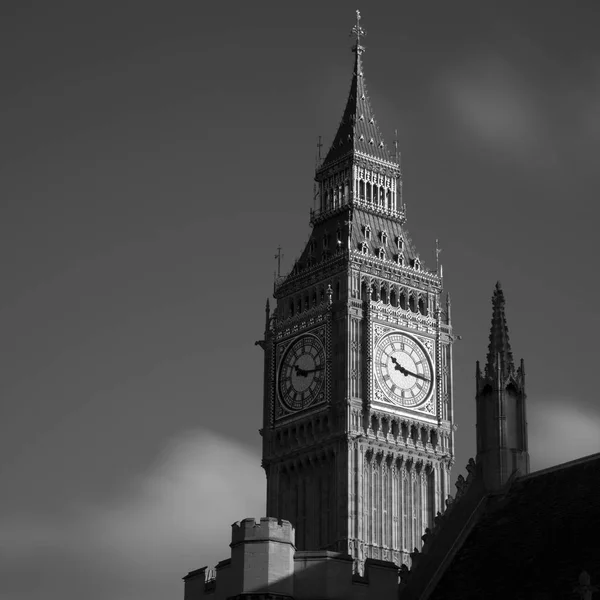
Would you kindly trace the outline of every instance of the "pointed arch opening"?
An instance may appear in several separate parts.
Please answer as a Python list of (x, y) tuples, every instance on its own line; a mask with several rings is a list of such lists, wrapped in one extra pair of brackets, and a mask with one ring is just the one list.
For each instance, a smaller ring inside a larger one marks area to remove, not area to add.
[(400, 307), (404, 310), (406, 310), (407, 306), (407, 299), (406, 294), (404, 290), (403, 289), (400, 293)]

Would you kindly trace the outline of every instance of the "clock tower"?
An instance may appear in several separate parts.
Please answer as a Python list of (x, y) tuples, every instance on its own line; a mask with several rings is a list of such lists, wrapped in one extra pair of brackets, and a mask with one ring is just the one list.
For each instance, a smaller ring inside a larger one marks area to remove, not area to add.
[(265, 352), (263, 447), (263, 464), (267, 477), (267, 515), (292, 521), (298, 550), (333, 550), (350, 554), (361, 572), (367, 558), (410, 564), (410, 552), (422, 546), (421, 537), (443, 506), (449, 492), (450, 472), (453, 461), (452, 333), (449, 297), (443, 298), (441, 273), (426, 269), (407, 234), (400, 165), (384, 143), (367, 94), (363, 68), (362, 28), (357, 10), (352, 81), (344, 113), (330, 149), (315, 175), (319, 206), (309, 214), (312, 231), (305, 247), (289, 274), (276, 280), (274, 294), (277, 303), (272, 313), (267, 303), (265, 337), (260, 343)]

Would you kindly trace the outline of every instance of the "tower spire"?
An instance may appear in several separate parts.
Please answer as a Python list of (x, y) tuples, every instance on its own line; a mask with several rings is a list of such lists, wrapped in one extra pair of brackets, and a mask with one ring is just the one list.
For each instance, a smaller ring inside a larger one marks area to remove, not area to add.
[(359, 153), (373, 159), (386, 162), (389, 166), (396, 165), (387, 148), (375, 120), (373, 111), (367, 95), (361, 58), (366, 48), (360, 43), (367, 33), (361, 25), (361, 14), (357, 9), (356, 14), (356, 22), (351, 31), (351, 35), (355, 38), (355, 42), (352, 46), (352, 51), (355, 55), (353, 75), (346, 106), (334, 140), (321, 166), (320, 170), (336, 162), (347, 155)]
[(493, 310), (486, 366), (486, 376), (501, 375), (503, 379), (514, 373), (515, 367), (509, 340), (508, 329), (505, 313), (505, 299), (499, 280), (495, 287), (492, 299)]

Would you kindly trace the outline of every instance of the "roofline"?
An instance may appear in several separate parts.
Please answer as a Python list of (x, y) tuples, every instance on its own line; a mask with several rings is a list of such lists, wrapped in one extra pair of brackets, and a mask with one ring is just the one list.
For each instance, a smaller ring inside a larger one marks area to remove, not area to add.
[(569, 468), (576, 465), (594, 461), (596, 460), (600, 460), (600, 452), (594, 454), (586, 456), (553, 466), (537, 471), (530, 473), (519, 478), (519, 480), (531, 479), (531, 478), (564, 469), (565, 468)]

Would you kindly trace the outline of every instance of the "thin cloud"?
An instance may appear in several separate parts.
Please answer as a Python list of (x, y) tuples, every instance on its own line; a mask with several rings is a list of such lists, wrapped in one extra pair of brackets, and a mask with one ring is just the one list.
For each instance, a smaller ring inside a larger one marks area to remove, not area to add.
[[(263, 517), (265, 480), (258, 457), (233, 441), (205, 431), (188, 433), (172, 441), (149, 472), (139, 476), (136, 482), (109, 506), (81, 506), (72, 512), (71, 518), (60, 522), (31, 515), (15, 515), (0, 524), (0, 553), (3, 565), (0, 580), (0, 597), (52, 600), (54, 598), (75, 597), (78, 592), (93, 600), (109, 597), (118, 600), (143, 597), (152, 600), (182, 594), (181, 577), (188, 571), (229, 557), (230, 523), (250, 516)], [(102, 587), (89, 584), (99, 579), (103, 580)]]
[(486, 147), (506, 153), (519, 159), (528, 158), (545, 146), (545, 131), (533, 91), (516, 69), (507, 61), (498, 57), (490, 57), (459, 67), (445, 73), (438, 83), (438, 88), (455, 118), (460, 129), (469, 132)]
[(573, 398), (550, 399), (545, 398), (534, 400), (528, 399), (528, 428), (529, 448), (532, 471), (538, 470), (559, 464), (595, 453), (600, 452), (600, 416), (594, 413), (584, 412)]

